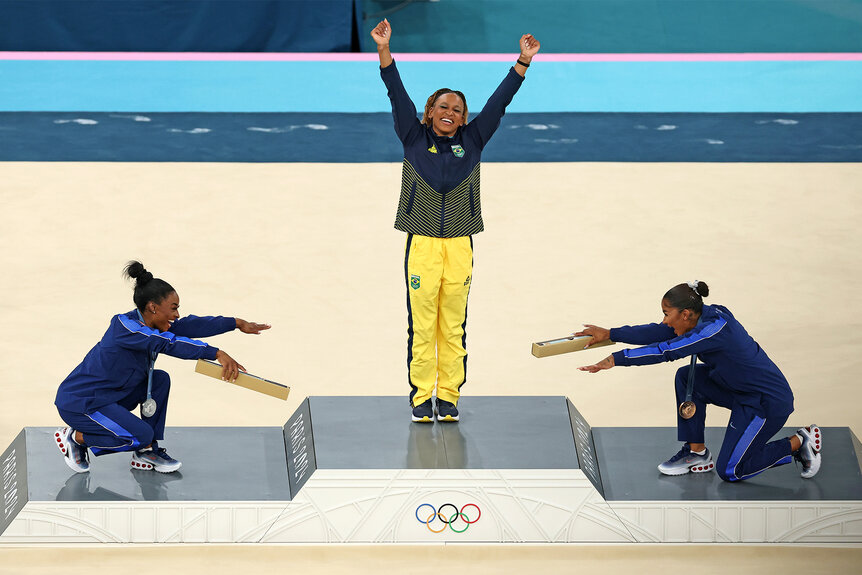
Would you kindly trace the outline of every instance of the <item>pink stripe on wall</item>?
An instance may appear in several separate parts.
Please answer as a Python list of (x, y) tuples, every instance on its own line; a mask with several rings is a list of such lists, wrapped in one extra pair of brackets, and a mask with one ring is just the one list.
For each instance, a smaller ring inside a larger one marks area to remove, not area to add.
[[(311, 62), (360, 62), (377, 60), (377, 53), (205, 53), (185, 52), (181, 53), (151, 52), (0, 52), (0, 60), (51, 61), (188, 61)], [(731, 62), (758, 61), (862, 61), (862, 53), (677, 53), (597, 54), (540, 54), (535, 57), (536, 62)], [(395, 58), (400, 61), (443, 62), (511, 62), (518, 54), (454, 54), (396, 53)]]

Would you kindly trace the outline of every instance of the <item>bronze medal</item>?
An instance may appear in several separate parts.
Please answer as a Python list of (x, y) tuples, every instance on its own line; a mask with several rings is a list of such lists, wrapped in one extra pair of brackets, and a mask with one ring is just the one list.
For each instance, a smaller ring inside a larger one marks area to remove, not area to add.
[(685, 401), (680, 404), (678, 411), (680, 416), (684, 419), (690, 419), (695, 414), (696, 410), (696, 405), (691, 401)]

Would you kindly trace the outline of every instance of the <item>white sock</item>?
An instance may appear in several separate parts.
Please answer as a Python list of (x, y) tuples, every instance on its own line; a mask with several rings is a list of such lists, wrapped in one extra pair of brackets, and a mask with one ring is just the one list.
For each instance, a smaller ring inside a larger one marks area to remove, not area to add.
[(693, 451), (691, 452), (692, 454), (701, 455), (701, 456), (706, 454), (706, 448), (702, 449), (704, 450), (698, 451)]

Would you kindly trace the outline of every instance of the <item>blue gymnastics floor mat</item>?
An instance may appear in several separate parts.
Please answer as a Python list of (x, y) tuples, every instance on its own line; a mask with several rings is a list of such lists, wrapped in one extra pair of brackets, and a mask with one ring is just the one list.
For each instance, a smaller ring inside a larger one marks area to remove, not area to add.
[[(246, 162), (399, 162), (403, 156), (393, 129), (390, 113), (136, 113), (0, 112), (0, 161)], [(862, 162), (862, 113), (765, 114), (761, 113), (704, 114), (686, 113), (536, 113), (507, 115), (482, 157), (489, 162)]]

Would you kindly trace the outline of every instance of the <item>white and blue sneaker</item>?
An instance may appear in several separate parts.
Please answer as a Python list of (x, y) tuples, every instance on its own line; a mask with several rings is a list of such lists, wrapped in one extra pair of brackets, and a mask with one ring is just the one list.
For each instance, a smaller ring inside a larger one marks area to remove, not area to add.
[(56, 430), (54, 436), (56, 445), (64, 456), (64, 461), (71, 469), (77, 473), (86, 473), (89, 469), (89, 463), (87, 447), (79, 444), (74, 441), (74, 437), (75, 431), (70, 427), (61, 427)]
[(663, 474), (673, 476), (686, 474), (690, 472), (695, 473), (701, 473), (710, 471), (714, 469), (714, 463), (710, 452), (707, 448), (702, 456), (692, 452), (688, 443), (686, 443), (677, 454), (672, 457), (658, 466), (658, 470)]
[(152, 470), (162, 473), (171, 473), (177, 471), (182, 465), (180, 461), (174, 459), (168, 455), (165, 449), (156, 447), (155, 449), (151, 449), (135, 451), (131, 460), (131, 465), (132, 469)]
[(821, 464), (822, 434), (819, 427), (814, 424), (806, 428), (801, 428), (797, 430), (797, 435), (802, 439), (802, 446), (793, 454), (795, 459), (801, 463), (803, 468), (801, 474), (801, 478), (812, 478), (818, 473)]

